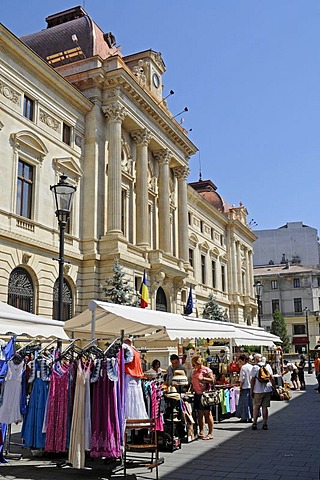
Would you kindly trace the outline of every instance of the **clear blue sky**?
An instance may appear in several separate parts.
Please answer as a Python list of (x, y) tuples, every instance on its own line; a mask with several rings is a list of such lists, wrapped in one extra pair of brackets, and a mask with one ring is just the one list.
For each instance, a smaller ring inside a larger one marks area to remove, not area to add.
[[(188, 134), (200, 151), (202, 179), (210, 178), (218, 187), (218, 191), (229, 203), (238, 205), (241, 200), (249, 211), (249, 221), (252, 217), (258, 224), (257, 229), (277, 228), (289, 221), (301, 221), (320, 230), (319, 208), (320, 152), (320, 1), (316, 0), (164, 0), (157, 2), (150, 0), (9, 0), (2, 3), (0, 22), (18, 36), (46, 28), (45, 16), (81, 4), (104, 31), (113, 31), (124, 55), (148, 49), (161, 51), (167, 70), (164, 77), (164, 95), (173, 89), (176, 93), (167, 100), (173, 115), (188, 107), (189, 112), (183, 115), (185, 128), (193, 130)], [(188, 181), (196, 181), (199, 176), (199, 155), (190, 160), (191, 173)]]

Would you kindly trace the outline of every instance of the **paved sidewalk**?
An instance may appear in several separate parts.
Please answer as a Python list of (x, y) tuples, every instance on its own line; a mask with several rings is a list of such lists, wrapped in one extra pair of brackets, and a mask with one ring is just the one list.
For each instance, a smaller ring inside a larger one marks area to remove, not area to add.
[[(181, 449), (171, 453), (164, 453), (165, 463), (159, 467), (160, 480), (215, 480), (226, 479), (249, 480), (319, 480), (320, 450), (320, 395), (314, 391), (316, 384), (314, 375), (306, 375), (307, 391), (292, 392), (292, 399), (288, 402), (272, 402), (269, 420), (269, 431), (262, 431), (259, 423), (257, 431), (252, 431), (250, 424), (239, 423), (234, 417), (215, 424), (215, 437), (213, 441), (198, 440), (189, 444), (183, 444)], [(19, 450), (14, 446), (12, 451), (22, 451), (24, 457), (20, 460), (10, 460), (9, 464), (0, 465), (0, 478), (8, 480), (50, 480), (123, 478), (123, 472), (108, 476), (107, 466), (100, 462), (95, 461), (91, 470), (59, 469), (51, 460), (31, 457), (29, 449)], [(151, 473), (145, 469), (129, 469), (132, 478), (155, 479), (155, 470)]]

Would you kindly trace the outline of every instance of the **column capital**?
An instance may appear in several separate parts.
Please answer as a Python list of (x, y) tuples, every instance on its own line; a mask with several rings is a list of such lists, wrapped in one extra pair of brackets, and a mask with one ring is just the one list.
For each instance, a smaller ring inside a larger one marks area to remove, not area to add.
[(174, 176), (179, 179), (186, 179), (188, 176), (190, 172), (190, 170), (188, 167), (184, 166), (180, 166), (173, 169)]
[(170, 159), (172, 155), (172, 153), (167, 149), (160, 149), (162, 150), (157, 150), (153, 152), (153, 155), (155, 159), (160, 163), (158, 164), (168, 164), (170, 163)]
[(142, 145), (148, 146), (149, 143), (151, 139), (151, 132), (146, 129), (139, 129), (131, 132), (131, 136), (136, 143)]
[(110, 121), (122, 123), (124, 119), (127, 114), (127, 110), (118, 102), (105, 106), (102, 106), (102, 110), (105, 115), (109, 120)]

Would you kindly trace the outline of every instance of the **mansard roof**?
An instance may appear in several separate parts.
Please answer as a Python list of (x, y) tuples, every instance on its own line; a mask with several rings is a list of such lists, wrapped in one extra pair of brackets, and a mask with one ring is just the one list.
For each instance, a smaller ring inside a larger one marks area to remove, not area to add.
[(79, 60), (97, 55), (104, 59), (117, 50), (115, 46), (115, 38), (110, 32), (106, 34), (100, 29), (82, 7), (75, 7), (50, 16), (46, 18), (47, 24), (47, 28), (38, 32), (22, 36), (20, 39), (34, 51), (54, 67), (71, 63)]

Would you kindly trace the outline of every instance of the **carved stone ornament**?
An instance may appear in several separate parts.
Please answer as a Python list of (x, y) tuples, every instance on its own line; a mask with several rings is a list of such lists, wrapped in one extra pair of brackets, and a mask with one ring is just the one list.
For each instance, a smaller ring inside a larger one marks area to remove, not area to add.
[(29, 261), (32, 255), (30, 253), (24, 252), (22, 255), (22, 262), (23, 264), (27, 264)]
[(151, 138), (151, 133), (146, 129), (141, 129), (131, 132), (131, 135), (133, 139), (137, 144), (141, 144), (147, 146), (148, 146), (149, 143)]
[(133, 67), (132, 72), (133, 70), (133, 73), (138, 79), (140, 83), (145, 84), (146, 82), (145, 66), (145, 62), (143, 60), (139, 60), (138, 65)]
[(18, 105), (20, 105), (21, 101), (21, 95), (16, 91), (12, 88), (10, 87), (0, 80), (0, 92), (4, 97), (8, 99), (14, 103)]
[(153, 152), (153, 155), (155, 159), (160, 163), (158, 164), (168, 164), (170, 163), (171, 153), (168, 149), (161, 149), (163, 150), (158, 150)]
[(188, 176), (190, 172), (190, 170), (188, 167), (184, 166), (180, 166), (173, 169), (174, 175), (178, 180), (181, 179), (186, 179)]
[(40, 121), (45, 124), (50, 128), (57, 132), (59, 132), (61, 123), (52, 116), (44, 111), (40, 109), (39, 116)]
[(104, 113), (109, 120), (109, 121), (113, 121), (117, 122), (122, 123), (124, 119), (127, 114), (125, 107), (124, 107), (118, 103), (117, 103), (112, 104), (107, 106), (103, 106), (102, 109)]
[(0, 120), (0, 131), (3, 129), (4, 125)]
[(154, 292), (161, 286), (162, 286), (166, 276), (165, 277), (165, 273), (162, 271), (160, 271), (156, 273), (151, 277), (151, 291)]
[(64, 264), (63, 268), (65, 276), (66, 275), (68, 275), (70, 271), (71, 267), (71, 265), (67, 263), (68, 264)]

